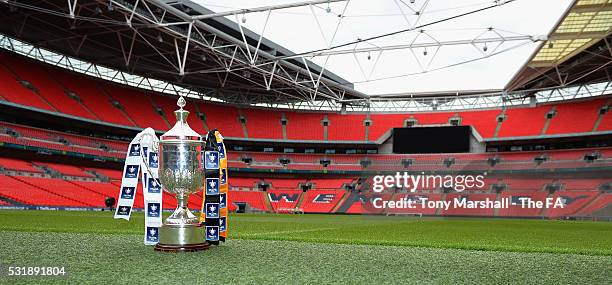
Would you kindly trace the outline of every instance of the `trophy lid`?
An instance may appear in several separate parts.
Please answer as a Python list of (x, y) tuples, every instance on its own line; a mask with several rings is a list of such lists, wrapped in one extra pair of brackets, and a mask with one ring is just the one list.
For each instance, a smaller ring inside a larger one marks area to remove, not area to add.
[(167, 132), (161, 136), (161, 141), (176, 140), (186, 140), (201, 141), (202, 137), (198, 133), (191, 129), (187, 122), (187, 118), (190, 112), (183, 109), (186, 104), (186, 100), (181, 96), (177, 101), (177, 105), (181, 109), (175, 111), (176, 121), (175, 125)]

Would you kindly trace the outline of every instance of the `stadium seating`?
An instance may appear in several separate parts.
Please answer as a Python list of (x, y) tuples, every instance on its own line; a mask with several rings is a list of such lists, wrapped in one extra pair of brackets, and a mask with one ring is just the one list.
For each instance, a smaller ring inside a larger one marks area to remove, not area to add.
[(113, 105), (113, 101), (101, 86), (108, 83), (97, 82), (95, 79), (85, 80), (80, 80), (82, 76), (68, 72), (54, 70), (53, 73), (56, 78), (65, 88), (74, 93), (81, 99), (82, 104), (94, 113), (101, 120), (105, 122), (125, 126), (133, 127), (136, 125), (129, 120), (122, 110)]
[[(443, 193), (441, 189), (421, 189), (416, 193), (402, 193), (362, 194), (341, 189), (343, 185), (355, 181), (350, 178), (336, 178), (324, 179), (268, 178), (262, 181), (270, 183), (272, 187), (265, 192), (257, 190), (256, 184), (263, 180), (257, 178), (234, 177), (230, 180), (229, 207), (231, 211), (236, 211), (236, 203), (246, 203), (251, 210), (286, 213), (298, 210), (308, 213), (329, 213), (408, 214), (457, 216), (543, 217), (554, 218), (569, 216), (587, 216), (608, 206), (612, 200), (610, 194), (596, 189), (611, 180), (607, 179), (577, 179), (565, 178), (554, 180), (565, 188), (552, 194), (542, 188), (553, 180), (547, 179), (531, 179), (505, 178), (501, 180), (494, 178), (487, 179), (487, 185), (499, 182), (507, 184), (509, 188), (498, 194), (491, 193), (488, 186), (475, 193), (469, 190), (462, 193)], [(104, 207), (104, 198), (117, 196), (121, 178), (120, 171), (96, 168), (82, 168), (63, 164), (32, 162), (4, 158), (0, 158), (0, 164), (6, 169), (17, 171), (14, 175), (0, 175), (0, 206), (25, 205), (79, 207)], [(417, 203), (414, 209), (376, 209), (371, 204), (373, 197), (382, 197), (386, 200), (398, 201), (402, 199), (438, 201), (443, 200), (450, 201), (455, 198), (477, 201), (488, 198), (494, 201), (507, 198), (516, 204), (506, 209), (470, 209), (452, 208), (447, 210), (432, 208), (423, 208)], [(543, 202), (548, 198), (561, 200), (565, 208), (549, 209), (532, 209), (520, 207), (520, 197)], [(45, 166), (55, 169), (71, 179), (51, 178), (32, 165)], [(173, 209), (176, 205), (176, 200), (171, 195), (164, 193), (163, 209)], [(192, 209), (198, 209), (202, 201), (201, 194), (190, 195), (189, 204)], [(143, 208), (142, 195), (139, 183), (134, 208)], [(102, 182), (91, 176), (85, 170), (110, 177), (110, 182)], [(314, 189), (304, 191), (296, 189), (300, 183), (312, 183)], [(73, 180), (80, 177), (88, 180)]]
[(399, 128), (404, 126), (404, 120), (408, 118), (408, 116), (403, 114), (371, 114), (369, 119), (373, 122), (369, 128), (369, 140), (373, 141), (379, 138), (391, 129), (394, 128)]
[(92, 176), (92, 174), (83, 171), (80, 167), (69, 165), (54, 163), (36, 163), (37, 165), (50, 168), (64, 175), (73, 176)]
[[(328, 129), (328, 140), (337, 141), (347, 140), (350, 141), (365, 141), (365, 127), (364, 125), (365, 115), (350, 115), (332, 114), (334, 113), (328, 115), (329, 124)], [(347, 131), (347, 128), (350, 128), (350, 131)]]
[(352, 178), (349, 178), (345, 179), (311, 179), (307, 182), (313, 183), (314, 189), (342, 189), (342, 185), (350, 183), (354, 180)]
[(607, 209), (609, 212), (612, 205), (612, 193), (602, 193), (595, 198), (576, 213), (577, 216), (590, 216), (597, 213), (598, 211)]
[[(127, 142), (117, 141), (105, 139), (95, 138), (38, 128), (4, 122), (0, 122), (0, 141), (22, 145), (33, 146), (57, 150), (74, 152), (99, 156), (120, 158), (124, 157), (128, 144)], [(5, 132), (10, 130), (16, 133), (19, 137), (13, 137)]]
[(248, 207), (262, 211), (269, 211), (268, 207), (266, 206), (265, 197), (265, 193), (260, 191), (230, 191), (228, 195), (229, 207), (229, 211), (236, 211), (236, 203), (240, 202), (245, 203), (249, 206)]
[(19, 203), (30, 205), (59, 206), (85, 206), (82, 202), (73, 200), (65, 196), (61, 196), (43, 189), (37, 187), (31, 184), (24, 183), (23, 180), (17, 179), (14, 177), (4, 175), (0, 175), (0, 195), (13, 200)]
[(320, 113), (311, 113), (303, 112), (305, 113), (295, 112), (286, 112), (287, 124), (287, 138), (290, 140), (324, 140), (324, 128), (321, 121), (323, 120), (324, 116)]
[(26, 180), (22, 180), (23, 183), (29, 184), (35, 187), (68, 199), (76, 201), (75, 206), (104, 207), (104, 196), (98, 193), (87, 190), (66, 180), (53, 178), (46, 178), (30, 177)]
[(501, 199), (508, 199), (511, 203), (508, 208), (499, 209), (498, 216), (513, 217), (535, 217), (539, 216), (543, 209), (534, 208), (522, 207), (522, 201), (533, 201), (544, 202), (549, 195), (548, 193), (540, 191), (506, 191), (501, 194)]
[[(319, 163), (322, 158), (330, 159), (331, 163), (326, 170), (359, 171), (364, 169), (360, 164), (360, 160), (367, 159), (372, 162), (365, 170), (380, 171), (417, 170), (428, 171), (485, 170), (516, 170), (536, 168), (552, 169), (561, 168), (578, 168), (593, 165), (603, 166), (612, 164), (610, 147), (597, 149), (584, 149), (544, 151), (492, 153), (405, 155), (384, 154), (308, 154), (245, 152), (230, 151), (228, 155), (230, 167), (237, 168), (285, 169), (296, 170), (316, 170), (321, 171), (325, 168)], [(4, 142), (19, 145), (32, 146), (47, 149), (114, 158), (124, 158), (128, 143), (126, 142), (95, 138), (8, 123), (0, 122), (0, 142)], [(583, 160), (585, 155), (595, 152), (601, 153), (601, 159), (591, 164)], [(405, 158), (413, 159), (413, 164), (406, 169), (400, 162)], [(497, 157), (502, 160), (494, 166), (488, 166), (487, 159)], [(539, 165), (533, 159), (540, 156), (548, 157), (547, 161)], [(448, 166), (443, 163), (446, 158), (455, 158), (454, 164)], [(248, 165), (241, 161), (241, 157), (250, 157), (253, 161)], [(290, 162), (287, 166), (279, 162), (279, 158), (289, 158)]]
[(572, 133), (591, 132), (598, 117), (600, 108), (604, 106), (606, 100), (602, 99), (594, 100), (572, 104), (558, 104), (556, 107), (556, 114), (551, 120), (551, 122), (545, 134), (557, 134)]
[[(242, 126), (240, 122), (238, 109), (234, 107), (212, 104), (198, 103), (197, 107), (205, 116), (206, 122), (210, 129), (216, 128), (226, 137), (244, 138), (244, 134)], [(248, 124), (248, 117), (247, 122)]]
[(461, 125), (467, 125), (476, 126), (476, 129), (481, 137), (485, 138), (489, 138), (493, 137), (497, 124), (497, 116), (500, 114), (500, 110), (486, 110), (484, 111), (470, 111), (462, 112), (458, 115), (461, 120)]
[(272, 206), (273, 211), (280, 213), (293, 211), (296, 207), (299, 201), (302, 194), (302, 190), (268, 190), (267, 192), (268, 198)]
[(62, 113), (88, 119), (97, 119), (94, 115), (76, 100), (73, 98), (69, 97), (65, 89), (52, 78), (45, 68), (32, 68), (28, 65), (24, 65), (22, 61), (10, 56), (3, 56), (2, 59), (4, 64), (6, 64), (12, 70), (17, 73), (19, 78), (25, 78), (38, 89), (38, 94), (44, 101), (53, 106), (54, 109)]
[[(281, 120), (281, 116), (280, 112), (266, 110), (252, 109), (242, 109), (241, 111), (243, 116), (247, 117), (246, 123), (246, 127), (249, 138), (279, 139), (283, 139)], [(218, 125), (223, 127), (223, 124)]]
[(21, 160), (17, 159), (6, 158), (0, 157), (0, 166), (6, 169), (13, 170), (38, 173), (42, 172), (40, 169), (36, 168), (28, 161)]
[[(598, 196), (599, 193), (595, 191), (559, 191), (554, 194), (552, 203), (553, 207), (546, 210), (545, 213), (547, 217), (552, 218), (556, 218), (566, 216), (572, 216), (574, 215)], [(562, 204), (563, 202), (563, 207), (554, 207), (557, 199), (559, 199)]]
[[(56, 68), (3, 51), (0, 56), (3, 62), (0, 66), (0, 79), (7, 84), (0, 87), (0, 98), (16, 104), (125, 126), (152, 127), (157, 130), (167, 130), (174, 120), (175, 99), (134, 88), (103, 81)], [(254, 109), (199, 102), (187, 107), (193, 114), (189, 119), (192, 128), (204, 134), (204, 123), (210, 128), (218, 128), (226, 137), (239, 138), (278, 139), (283, 139), (281, 119), (283, 113), (287, 121), (286, 140), (325, 140), (322, 121), (326, 116), (329, 123), (327, 130), (327, 141), (365, 141), (365, 114), (348, 114), (289, 111), (282, 112), (269, 109)], [(545, 104), (534, 107), (509, 107), (505, 112), (505, 118), (496, 137), (515, 137), (592, 132), (599, 115), (599, 109), (606, 104), (606, 99), (588, 99), (582, 101)], [(451, 118), (460, 119), (461, 125), (472, 125), (483, 138), (495, 138), (495, 130), (498, 124), (496, 118), (503, 113), (501, 109), (467, 111), (394, 114), (371, 114), (367, 140), (374, 141), (394, 127), (401, 127), (406, 119), (415, 119), (418, 125), (448, 125)], [(611, 116), (608, 111), (595, 131), (612, 131)], [(26, 79), (36, 92), (23, 86), (17, 79)], [(548, 111), (554, 113), (547, 128), (544, 128)], [(203, 113), (205, 121), (198, 118), (199, 113)], [(78, 100), (69, 96), (67, 92), (72, 92)], [(240, 117), (245, 118), (243, 127)], [(156, 106), (164, 112), (158, 113)]]
[[(364, 169), (358, 162), (366, 158), (373, 162), (366, 170), (386, 171), (411, 170), (437, 171), (476, 170), (515, 170), (539, 168), (569, 168), (584, 167), (589, 164), (583, 160), (584, 155), (594, 152), (602, 152), (602, 160), (595, 163), (599, 165), (608, 165), (612, 163), (609, 159), (608, 148), (584, 149), (522, 152), (487, 153), (453, 154), (426, 154), (410, 155), (384, 154), (372, 155), (318, 154), (302, 154), (243, 152), (231, 151), (228, 156), (230, 167), (242, 168), (247, 167), (239, 158), (248, 157), (252, 159), (251, 168), (284, 168), (279, 162), (280, 157), (290, 158), (291, 162), (287, 165), (287, 169), (302, 170), (324, 170), (319, 161), (323, 158), (330, 159), (331, 163), (326, 170), (351, 170), (358, 171)], [(542, 155), (546, 156), (550, 159), (539, 166), (533, 159)], [(410, 167), (404, 168), (400, 161), (405, 158), (413, 159), (413, 163)], [(487, 159), (497, 157), (502, 160), (493, 167), (488, 164)], [(455, 163), (449, 167), (443, 164), (445, 158), (455, 158)]]
[(122, 172), (119, 170), (108, 169), (98, 168), (84, 168), (85, 170), (92, 171), (99, 174), (104, 176), (110, 179), (111, 180), (121, 180), (122, 176)]
[[(235, 203), (246, 203), (250, 209), (280, 212), (298, 208), (308, 213), (350, 213), (409, 214), (414, 212), (426, 215), (528, 217), (556, 218), (566, 216), (587, 216), (608, 206), (610, 202), (606, 177), (522, 176), (487, 177), (482, 189), (467, 189), (462, 193), (453, 193), (439, 187), (424, 187), (419, 194), (407, 193), (403, 189), (378, 195), (394, 200), (407, 199), (449, 200), (461, 197), (472, 200), (509, 198), (514, 201), (523, 196), (540, 202), (548, 198), (559, 198), (568, 206), (563, 209), (543, 210), (522, 209), (514, 205), (507, 209), (495, 210), (461, 209), (421, 209), (399, 210), (371, 208), (371, 196), (344, 188), (357, 182), (357, 173), (350, 177), (334, 171), (457, 171), (468, 170), (481, 172), (499, 170), (524, 173), (534, 170), (553, 173), (558, 170), (570, 170), (593, 166), (612, 167), (612, 147), (568, 150), (492, 153), (399, 155), (389, 154), (308, 154), (229, 151), (228, 156), (231, 170), (229, 202), (231, 211), (236, 209)], [(443, 111), (378, 114), (321, 112), (253, 108), (190, 100), (187, 109), (192, 113), (188, 118), (190, 126), (202, 135), (209, 129), (218, 128), (225, 137), (236, 139), (258, 139), (303, 141), (377, 141), (395, 127), (402, 127), (407, 119), (416, 120), (417, 126), (448, 125), (451, 118), (459, 119), (461, 125), (470, 125), (484, 138), (510, 138), (530, 136), (574, 134), (612, 130), (612, 112), (600, 114), (601, 108), (610, 102), (610, 95), (602, 97), (536, 105), (532, 107), (522, 106), (465, 111)], [(0, 55), (0, 100), (18, 105), (123, 127), (139, 128), (150, 127), (164, 132), (173, 125), (176, 98), (97, 79), (50, 66), (2, 51)], [(114, 169), (83, 167), (59, 163), (0, 158), (0, 199), (0, 206), (15, 204), (81, 207), (103, 207), (103, 198), (117, 195), (122, 171)], [(128, 143), (124, 141), (102, 139), (0, 121), (0, 142), (59, 152), (69, 152), (107, 158), (123, 159)], [(174, 208), (176, 202), (172, 196), (164, 194), (164, 209)], [(189, 204), (197, 209), (202, 200), (202, 195), (190, 195)], [(599, 151), (601, 158), (594, 162), (584, 161), (584, 155)], [(269, 176), (271, 171), (290, 172), (291, 177)], [(316, 172), (318, 178), (310, 179), (303, 176), (304, 170)], [(142, 194), (138, 193), (135, 208), (143, 207)], [(262, 182), (270, 183), (265, 192), (256, 186)], [(495, 166), (489, 165), (488, 160), (495, 157), (501, 159)], [(402, 159), (412, 159), (412, 166), (402, 166)], [(320, 162), (324, 157), (332, 163), (325, 168)], [(533, 159), (540, 156), (548, 159), (537, 164)], [(278, 161), (287, 157), (291, 163), (284, 165)], [(447, 158), (454, 158), (454, 164), (444, 165)], [(240, 160), (244, 157), (252, 158), (250, 165)], [(369, 166), (362, 166), (360, 161), (370, 160)], [(501, 189), (494, 189), (493, 184), (506, 185)], [(250, 177), (239, 177), (248, 169)], [(312, 186), (307, 191), (302, 190), (302, 185)], [(501, 123), (496, 119), (503, 114), (505, 118)], [(559, 185), (559, 189), (550, 189), (552, 184)], [(363, 177), (363, 181), (371, 185), (372, 181)], [(365, 123), (366, 118), (372, 122), (368, 127)], [(265, 173), (252, 178), (253, 173)]]
[(160, 114), (157, 113), (151, 102), (150, 96), (147, 96), (146, 94), (135, 89), (115, 86), (107, 83), (104, 87), (109, 96), (120, 103), (126, 111), (127, 116), (138, 126), (142, 128), (151, 127), (156, 130), (168, 130), (169, 126)]
[(301, 207), (304, 212), (309, 213), (331, 213), (347, 192), (342, 190), (313, 190), (305, 192), (303, 199), (303, 203)]
[[(56, 111), (53, 107), (46, 102), (37, 94), (32, 90), (25, 87), (19, 80), (23, 80), (23, 78), (16, 77), (18, 76), (4, 64), (0, 64), (0, 80), (3, 84), (0, 84), (0, 96), (5, 100), (17, 104), (36, 108), (49, 111)], [(1, 62), (10, 57), (12, 57), (5, 52), (0, 50), (0, 58)]]
[(542, 106), (531, 108), (511, 108), (506, 111), (506, 119), (502, 122), (498, 137), (509, 137), (532, 136), (540, 135), (544, 126), (546, 120), (545, 115), (552, 107), (544, 105), (546, 106)]
[(609, 110), (609, 111), (604, 114), (602, 120), (599, 125), (597, 129), (597, 131), (605, 131), (612, 130), (612, 111)]

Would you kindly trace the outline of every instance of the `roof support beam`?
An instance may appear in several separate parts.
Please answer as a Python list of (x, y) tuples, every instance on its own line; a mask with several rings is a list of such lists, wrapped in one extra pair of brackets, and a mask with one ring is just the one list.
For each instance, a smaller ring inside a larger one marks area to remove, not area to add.
[(445, 46), (463, 45), (474, 44), (481, 44), (495, 42), (525, 41), (529, 40), (535, 42), (548, 40), (546, 36), (531, 36), (519, 36), (488, 38), (482, 38), (470, 40), (440, 41), (424, 43), (413, 43), (401, 45), (381, 46), (377, 46), (353, 49), (335, 50), (329, 50), (297, 55), (295, 56), (287, 56), (283, 58), (294, 58), (303, 57), (322, 56), (333, 55), (350, 54), (392, 50), (409, 49)]
[(201, 20), (219, 17), (231, 16), (234, 15), (268, 11), (275, 10), (291, 8), (328, 3), (350, 1), (348, 0), (316, 0), (314, 1), (306, 1), (291, 3), (275, 5), (266, 6), (254, 8), (248, 8), (210, 14), (194, 16), (191, 18), (194, 20)]

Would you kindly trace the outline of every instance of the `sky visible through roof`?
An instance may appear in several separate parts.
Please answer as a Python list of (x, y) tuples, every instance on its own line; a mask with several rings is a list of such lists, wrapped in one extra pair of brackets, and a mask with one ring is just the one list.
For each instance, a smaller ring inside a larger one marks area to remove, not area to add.
[[(422, 28), (418, 26), (493, 5), (494, 1), (472, 0), (453, 1), (449, 0), (352, 0), (350, 1), (278, 10), (272, 11), (263, 33), (265, 37), (297, 53), (320, 49), (409, 28), (416, 27), (413, 31), (351, 45), (340, 49), (347, 49), (455, 41), (528, 35), (541, 36), (549, 33), (572, 2), (571, 0), (519, 0), (484, 11)], [(353, 83), (356, 90), (370, 95), (464, 90), (501, 89), (524, 64), (539, 45), (528, 40), (487, 43), (486, 49), (483, 44), (473, 44), (407, 49), (402, 49), (313, 57), (309, 59)], [(296, 2), (292, 0), (193, 0), (198, 4), (217, 12)], [(267, 12), (226, 17), (233, 21), (237, 21), (256, 33), (261, 34), (266, 20)]]

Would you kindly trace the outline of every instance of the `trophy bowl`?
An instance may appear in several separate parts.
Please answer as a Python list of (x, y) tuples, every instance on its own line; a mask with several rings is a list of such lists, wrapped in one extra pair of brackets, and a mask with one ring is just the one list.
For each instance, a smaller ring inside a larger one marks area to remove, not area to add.
[(175, 196), (177, 200), (177, 209), (165, 220), (165, 224), (183, 225), (190, 224), (197, 224), (199, 219), (188, 209), (188, 199), (189, 195), (200, 191), (203, 184), (203, 175), (200, 156), (202, 146), (200, 142), (194, 141), (184, 141), (179, 140), (175, 141), (160, 142), (159, 146), (160, 154), (159, 177), (163, 190)]

